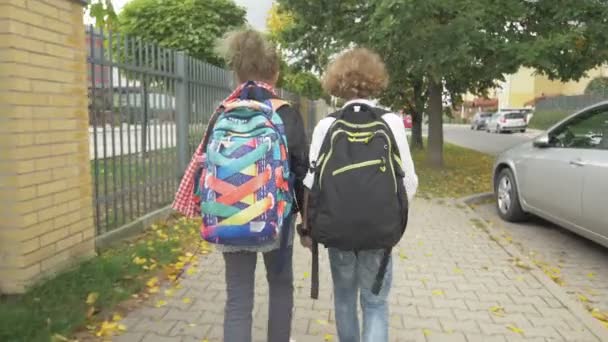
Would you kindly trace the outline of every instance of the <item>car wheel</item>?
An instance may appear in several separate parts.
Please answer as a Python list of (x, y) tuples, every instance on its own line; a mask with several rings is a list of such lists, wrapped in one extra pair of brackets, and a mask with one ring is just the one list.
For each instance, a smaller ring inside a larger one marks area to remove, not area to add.
[(526, 132), (526, 129), (523, 129), (519, 132), (524, 133)]
[(498, 134), (500, 134), (501, 133), (499, 125), (497, 125), (496, 128), (495, 132)]
[(505, 168), (500, 173), (497, 179), (495, 191), (496, 205), (499, 216), (503, 219), (510, 222), (518, 222), (523, 220), (527, 217), (521, 206), (517, 186), (513, 173), (510, 168)]

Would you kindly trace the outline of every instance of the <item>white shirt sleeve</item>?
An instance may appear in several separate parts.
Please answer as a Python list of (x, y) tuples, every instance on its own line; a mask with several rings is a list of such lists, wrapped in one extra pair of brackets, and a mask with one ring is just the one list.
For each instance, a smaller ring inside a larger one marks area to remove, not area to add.
[(416, 174), (412, 157), (410, 151), (405, 128), (403, 122), (399, 116), (392, 113), (383, 115), (383, 118), (388, 124), (392, 131), (397, 144), (400, 155), (402, 166), (405, 176), (403, 180), (409, 201), (412, 201), (416, 193), (418, 186), (418, 178)]
[[(309, 158), (311, 165), (317, 161), (319, 154), (321, 148), (326, 135), (329, 128), (335, 119), (331, 117), (328, 117), (321, 120), (314, 128), (309, 152)], [(314, 177), (315, 175), (310, 168), (309, 171), (303, 181), (303, 183), (308, 189), (312, 189), (314, 182)]]

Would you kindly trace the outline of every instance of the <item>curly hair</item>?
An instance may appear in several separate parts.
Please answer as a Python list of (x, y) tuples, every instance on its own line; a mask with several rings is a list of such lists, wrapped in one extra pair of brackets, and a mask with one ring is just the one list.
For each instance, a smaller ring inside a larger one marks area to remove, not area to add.
[(354, 48), (340, 54), (334, 61), (330, 63), (323, 79), (323, 88), (331, 95), (345, 99), (362, 98), (369, 98), (378, 95), (387, 87), (389, 78), (385, 65), (381, 58), (377, 53), (365, 48)]
[(262, 81), (271, 83), (275, 83), (280, 67), (280, 57), (274, 45), (267, 41), (261, 33), (252, 29), (245, 29), (227, 33), (217, 46), (216, 50), (226, 60), (228, 65), (235, 73), (239, 81), (243, 82), (251, 80), (256, 81)]

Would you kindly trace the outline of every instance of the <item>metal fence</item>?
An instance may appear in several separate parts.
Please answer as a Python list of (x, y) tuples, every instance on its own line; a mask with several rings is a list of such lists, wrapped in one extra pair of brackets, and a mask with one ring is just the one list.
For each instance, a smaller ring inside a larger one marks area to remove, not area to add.
[(535, 109), (539, 111), (572, 112), (572, 113), (576, 111), (592, 105), (602, 101), (608, 100), (608, 92), (602, 92), (596, 92), (591, 94), (568, 96), (555, 96), (539, 100), (536, 104)]
[(602, 91), (597, 91), (590, 94), (567, 96), (562, 95), (550, 97), (538, 100), (535, 105), (535, 109), (530, 125), (532, 128), (543, 129), (547, 129), (567, 116), (587, 107), (595, 104), (599, 102), (608, 100), (608, 92)]
[[(180, 177), (201, 139), (209, 119), (214, 110), (235, 86), (232, 73), (178, 52), (135, 38), (87, 27), (87, 37), (89, 72), (89, 129), (92, 177), (94, 185), (94, 209), (97, 234), (101, 235), (135, 221), (147, 214), (163, 208), (172, 202)], [(301, 112), (305, 126), (309, 134), (319, 118), (327, 113), (328, 107), (317, 101), (312, 101), (280, 89), (279, 94)]]

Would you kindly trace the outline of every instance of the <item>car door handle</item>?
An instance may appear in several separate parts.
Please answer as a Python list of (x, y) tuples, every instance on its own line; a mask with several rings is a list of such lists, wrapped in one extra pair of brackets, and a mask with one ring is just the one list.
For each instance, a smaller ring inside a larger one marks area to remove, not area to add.
[(570, 160), (570, 165), (582, 167), (583, 167), (587, 164), (585, 162), (578, 160), (572, 160), (571, 162)]

